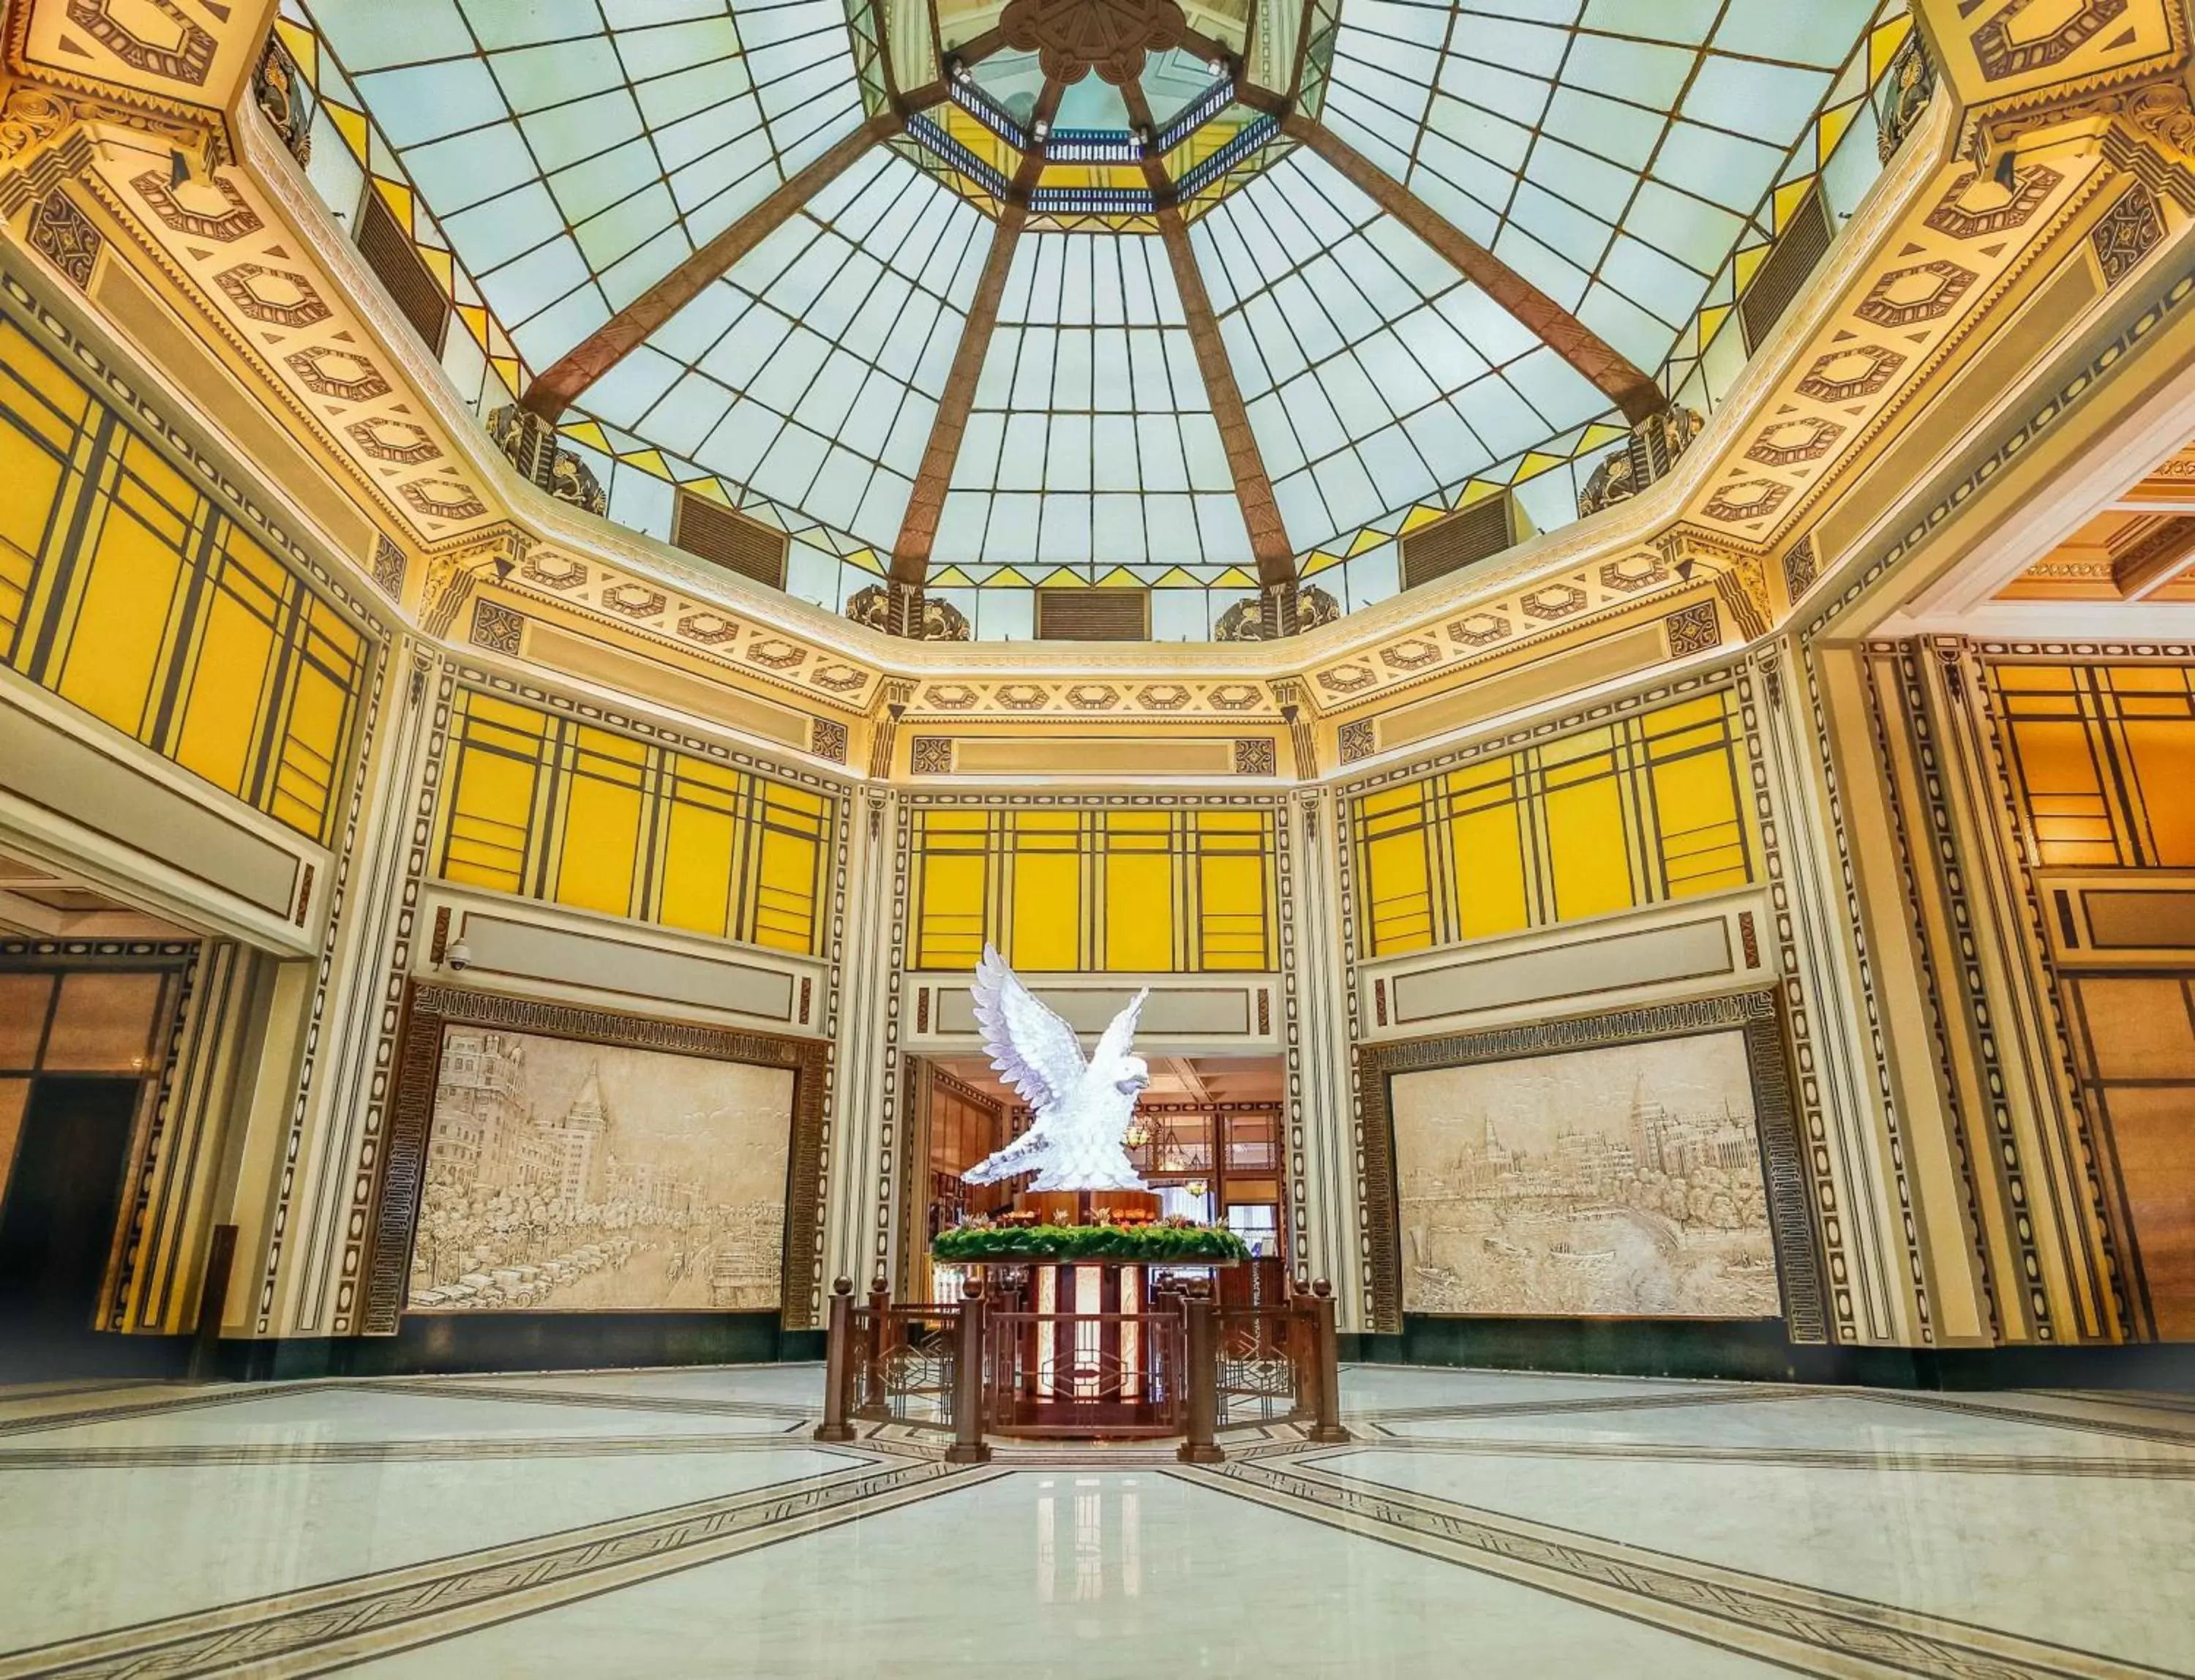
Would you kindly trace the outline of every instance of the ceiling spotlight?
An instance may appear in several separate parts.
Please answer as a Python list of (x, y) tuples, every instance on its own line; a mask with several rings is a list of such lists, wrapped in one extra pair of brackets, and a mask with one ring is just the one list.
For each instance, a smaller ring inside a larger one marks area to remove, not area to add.
[(1047, 138), (1051, 126), (1049, 120), (1040, 116), (1034, 120), (1031, 130), (1033, 138), (1039, 142), (1042, 142)]
[(1138, 124), (1132, 128), (1131, 134), (1136, 151), (1140, 154), (1149, 152), (1151, 137), (1148, 125)]
[(1227, 75), (1229, 66), (1227, 59), (1223, 55), (1215, 57), (1207, 63), (1207, 75), (1213, 79), (1220, 78)]
[(971, 73), (965, 61), (956, 55), (947, 58), (946, 67), (949, 78), (955, 83), (965, 84), (971, 79)]

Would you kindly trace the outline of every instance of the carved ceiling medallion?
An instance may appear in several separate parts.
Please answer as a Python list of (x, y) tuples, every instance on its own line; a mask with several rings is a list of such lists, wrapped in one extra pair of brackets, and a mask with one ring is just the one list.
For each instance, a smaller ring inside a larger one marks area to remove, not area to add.
[(1164, 51), (1179, 43), (1187, 27), (1185, 14), (1175, 0), (1011, 0), (999, 20), (1006, 43), (1018, 50), (1036, 52), (1046, 78), (1063, 83), (1077, 82), (1093, 68), (1102, 80), (1116, 86), (1130, 84), (1141, 74), (1148, 52)]

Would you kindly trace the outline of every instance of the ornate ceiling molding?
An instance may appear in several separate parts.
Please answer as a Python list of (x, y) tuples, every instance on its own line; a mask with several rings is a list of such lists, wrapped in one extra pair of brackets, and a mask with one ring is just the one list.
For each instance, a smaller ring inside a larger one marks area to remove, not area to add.
[[(1479, 667), (1631, 615), (1647, 624), (1699, 595), (1703, 566), (1728, 622), (1742, 634), (1772, 628), (1795, 594), (1846, 557), (1823, 551), (1793, 589), (1789, 559), (1841, 499), (1854, 494), (1893, 430), (1915, 424), (1980, 331), (2065, 262), (2104, 260), (2090, 240), (2138, 173), (2094, 137), (2017, 159), (2008, 187), (1950, 155), (1955, 114), (1945, 106), (1909, 143), (1810, 291), (1670, 477), (1607, 513), (1530, 545), (1482, 574), (1423, 589), (1293, 638), (1236, 645), (934, 644), (887, 640), (787, 597), (709, 574), (699, 563), (523, 488), (298, 181), (291, 156), (253, 115), (238, 129), (239, 162), (211, 155), (218, 128), (118, 103), (58, 115), (59, 91), (34, 89), (27, 100), (0, 99), (0, 165), (70, 157), (37, 192), (0, 207), (14, 238), (36, 199), (61, 185), (171, 293), (186, 319), (246, 381), (279, 421), (314, 447), (377, 526), (421, 555), (418, 614), (461, 631), (452, 586), (498, 541), (509, 562), (496, 593), (653, 641), (731, 683), (859, 713), (890, 684), (908, 684), (910, 713), (966, 721), (1268, 719), (1280, 715), (1279, 684), (1312, 720), (1363, 716)], [(2182, 130), (2158, 114), (2143, 154), (2158, 159)], [(2151, 251), (2181, 240), (2185, 218), (2161, 218)], [(199, 136), (178, 180), (171, 139)], [(2131, 262), (2154, 261), (2135, 240)], [(373, 554), (350, 557), (372, 575)]]

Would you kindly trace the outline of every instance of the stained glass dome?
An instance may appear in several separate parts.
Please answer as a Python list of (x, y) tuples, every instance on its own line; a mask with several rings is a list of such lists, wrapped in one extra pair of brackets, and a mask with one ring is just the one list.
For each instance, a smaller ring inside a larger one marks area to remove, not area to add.
[(1298, 579), (1354, 610), (1402, 587), (1401, 539), (1455, 511), (1501, 498), (1512, 541), (1575, 521), (1594, 469), (1666, 404), (1709, 413), (1773, 315), (1742, 304), (1781, 245), (1828, 242), (1877, 172), (1873, 92), (1910, 25), (1901, 0), (1015, 0), (1005, 6), (863, 0), (285, 0), (282, 34), (317, 102), (308, 172), (331, 211), (393, 219), (446, 294), (454, 322), (442, 359), (483, 417), (522, 401), (601, 485), (610, 520), (668, 541), (683, 498), (718, 502), (789, 538), (784, 587), (834, 609), (888, 574), (921, 580), (988, 638), (1031, 635), (1039, 588), (1144, 588), (1153, 636), (1203, 638), (1264, 583)]

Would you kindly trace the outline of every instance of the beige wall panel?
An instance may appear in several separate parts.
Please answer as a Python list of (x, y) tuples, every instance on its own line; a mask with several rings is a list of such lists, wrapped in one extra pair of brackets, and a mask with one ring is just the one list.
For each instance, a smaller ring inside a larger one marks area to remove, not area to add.
[[(1156, 1041), (1246, 1038), (1254, 1036), (1255, 986), (1154, 988), (1138, 1019), (1138, 1042), (1143, 1045)], [(1092, 1035), (1102, 1032), (1134, 994), (1135, 987), (1069, 988), (1032, 984), (1030, 990), (1081, 1034)], [(957, 976), (928, 982), (935, 986), (934, 1031), (936, 1036), (975, 1037), (978, 1031), (965, 978)]]
[(1233, 739), (1109, 739), (1031, 736), (958, 739), (954, 746), (953, 771), (963, 775), (1032, 774), (1058, 776), (1228, 776), (1235, 772)]
[(0, 788), (51, 813), (158, 857), (162, 863), (287, 920), (296, 900), (301, 863), (292, 853), (68, 734), (55, 724), (0, 702)]
[(1564, 943), (1535, 950), (1475, 959), (1398, 975), (1391, 982), (1394, 1020), (1398, 1026), (1524, 1004), (1588, 997), (1633, 987), (1725, 976), (1737, 972), (1727, 922), (1716, 915), (1662, 927), (1573, 938)]
[(619, 995), (657, 1006), (691, 1006), (789, 1024), (794, 1019), (797, 979), (794, 973), (756, 964), (698, 955), (513, 918), (468, 911), (461, 916), (456, 935), (469, 947), (471, 965), (463, 973), (465, 983), (490, 976), (540, 980)]
[(692, 716), (777, 743), (807, 751), (811, 724), (807, 715), (532, 620), (528, 622), (523, 649), (528, 659), (620, 692), (654, 700)]
[(1468, 683), (1388, 713), (1376, 719), (1377, 742), (1382, 751), (1431, 739), (1547, 699), (1560, 696), (1651, 667), (1667, 657), (1667, 646), (1659, 621), (1544, 657), (1524, 668)]

